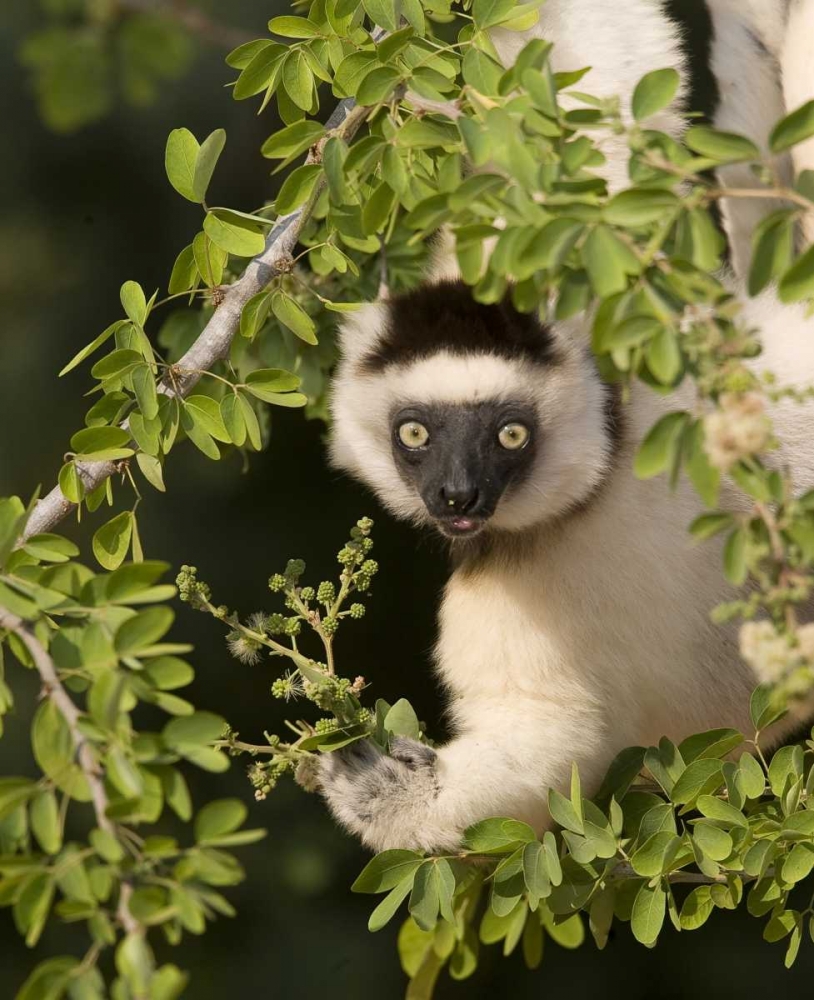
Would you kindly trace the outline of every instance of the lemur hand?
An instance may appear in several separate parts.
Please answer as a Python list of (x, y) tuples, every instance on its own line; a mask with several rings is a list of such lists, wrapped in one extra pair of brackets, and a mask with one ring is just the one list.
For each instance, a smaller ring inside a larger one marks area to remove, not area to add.
[(442, 828), (436, 808), (440, 787), (438, 768), (439, 758), (434, 750), (422, 743), (401, 736), (391, 740), (389, 756), (369, 740), (361, 740), (346, 748), (321, 756), (319, 783), (322, 793), (336, 819), (349, 830), (360, 837), (365, 845), (377, 851), (394, 848), (437, 850), (453, 848), (460, 840), (458, 832)]

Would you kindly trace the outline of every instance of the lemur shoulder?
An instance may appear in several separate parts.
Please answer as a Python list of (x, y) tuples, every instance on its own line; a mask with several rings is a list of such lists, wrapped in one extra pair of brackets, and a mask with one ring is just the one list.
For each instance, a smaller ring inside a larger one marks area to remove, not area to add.
[[(354, 752), (328, 755), (321, 772), (321, 789), (337, 819), (372, 848), (454, 849), (467, 825), (486, 817), (505, 814), (545, 828), (547, 788), (565, 786), (574, 760), (590, 793), (614, 756), (624, 746), (649, 744), (720, 726), (748, 728), (748, 700), (755, 679), (740, 657), (733, 630), (711, 624), (709, 610), (730, 594), (720, 571), (720, 549), (692, 544), (686, 528), (701, 506), (689, 485), (671, 491), (662, 480), (638, 481), (631, 475), (632, 457), (644, 434), (665, 410), (692, 400), (662, 397), (638, 384), (625, 406), (599, 376), (587, 345), (586, 320), (546, 324), (505, 304), (478, 305), (464, 284), (442, 267), (419, 289), (363, 308), (341, 330), (342, 357), (333, 388), (332, 462), (369, 485), (395, 516), (437, 528), (451, 540), (456, 565), (442, 600), (435, 666), (447, 694), (455, 738), (435, 751), (408, 740), (395, 741), (388, 756), (362, 742)], [(814, 93), (814, 75), (800, 55), (799, 32), (814, 38), (813, 0), (709, 0), (714, 29), (712, 61), (722, 90), (718, 122), (762, 143), (789, 100), (800, 102)], [(532, 34), (553, 41), (554, 70), (592, 67), (582, 87), (597, 96), (628, 95), (647, 71), (671, 65), (687, 78), (678, 29), (656, 0), (548, 0), (531, 33), (493, 32), (494, 43), (507, 66)], [(768, 294), (744, 304), (750, 324), (763, 329), (764, 353), (759, 362), (789, 385), (814, 380), (814, 323)], [(813, 407), (784, 404), (772, 415), (801, 489), (814, 486)], [(749, 235), (758, 217), (730, 199), (726, 217), (736, 269), (746, 267)], [(604, 148), (609, 189), (627, 185), (627, 148), (611, 137)], [(684, 128), (680, 98), (651, 124), (676, 136)], [(731, 491), (721, 503), (736, 507), (742, 500)]]

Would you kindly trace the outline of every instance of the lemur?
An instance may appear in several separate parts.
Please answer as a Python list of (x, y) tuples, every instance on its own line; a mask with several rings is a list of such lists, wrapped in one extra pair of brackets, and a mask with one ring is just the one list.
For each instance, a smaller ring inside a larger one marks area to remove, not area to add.
[[(611, 759), (621, 749), (722, 726), (749, 729), (748, 705), (755, 678), (739, 654), (735, 630), (711, 624), (710, 609), (732, 594), (721, 573), (720, 546), (692, 544), (686, 526), (703, 509), (691, 486), (634, 479), (631, 459), (644, 434), (666, 410), (692, 404), (690, 386), (666, 399), (638, 383), (624, 406), (599, 376), (587, 342), (588, 319), (551, 323), (517, 312), (508, 304), (480, 305), (443, 264), (419, 289), (363, 307), (341, 329), (342, 356), (332, 389), (332, 461), (370, 486), (395, 516), (438, 529), (451, 543), (454, 565), (441, 605), (435, 668), (447, 693), (455, 738), (437, 750), (408, 739), (395, 739), (386, 755), (367, 740), (323, 758), (320, 788), (337, 820), (371, 848), (456, 849), (467, 826), (489, 816), (510, 816), (546, 828), (548, 787), (564, 788), (575, 760), (587, 793), (595, 790)], [(804, 65), (802, 48), (814, 44), (814, 2), (774, 0), (708, 0), (715, 31), (711, 58), (722, 86), (719, 126), (745, 132), (762, 144), (783, 108), (814, 93), (814, 72)], [(591, 67), (581, 87), (596, 95), (629, 98), (637, 81), (650, 70), (673, 66), (686, 78), (679, 31), (658, 0), (546, 0), (537, 26), (526, 33), (493, 30), (493, 41), (507, 66), (531, 36), (551, 40), (554, 71)], [(761, 366), (776, 373), (782, 385), (814, 381), (814, 323), (768, 294), (744, 302), (747, 323), (763, 330)], [(781, 403), (771, 415), (800, 488), (814, 487), (813, 407)], [(732, 199), (726, 214), (736, 272), (748, 261), (748, 234), (767, 205), (738, 215), (742, 204)], [(627, 149), (613, 137), (603, 146), (609, 190), (627, 186)], [(685, 125), (679, 96), (651, 125), (678, 137)], [(721, 504), (738, 505), (739, 495), (730, 487)]]

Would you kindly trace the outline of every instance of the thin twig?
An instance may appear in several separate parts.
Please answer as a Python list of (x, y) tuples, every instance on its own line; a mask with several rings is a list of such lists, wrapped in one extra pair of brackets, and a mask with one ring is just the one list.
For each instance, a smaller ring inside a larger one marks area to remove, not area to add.
[(254, 35), (237, 28), (217, 22), (200, 9), (190, 6), (182, 0), (118, 0), (118, 8), (124, 11), (140, 13), (153, 13), (165, 16), (177, 22), (189, 31), (209, 43), (231, 50), (254, 39)]
[[(223, 300), (194, 344), (172, 369), (173, 377), (172, 384), (158, 387), (163, 394), (182, 398), (189, 394), (204, 372), (228, 356), (232, 341), (239, 328), (241, 313), (247, 302), (266, 287), (278, 275), (286, 271), (302, 230), (314, 208), (325, 180), (321, 178), (309, 200), (299, 209), (277, 220), (267, 239), (264, 251), (250, 262), (241, 278), (226, 290)], [(49, 531), (75, 509), (76, 504), (68, 500), (58, 486), (36, 504), (20, 542), (37, 534)], [(326, 131), (350, 139), (358, 130), (368, 113), (368, 108), (357, 106), (353, 99), (347, 98), (339, 103), (326, 124)], [(76, 463), (86, 491), (91, 492), (113, 475), (118, 469), (117, 463), (108, 461)], [(309, 158), (312, 163), (317, 161), (319, 151), (314, 151)]]
[[(27, 648), (42, 682), (44, 693), (61, 714), (68, 728), (75, 750), (78, 764), (88, 784), (98, 828), (115, 836), (116, 827), (107, 815), (109, 800), (103, 782), (103, 776), (93, 747), (83, 734), (79, 726), (80, 712), (62, 684), (53, 661), (35, 634), (30, 624), (5, 609), (0, 608), (0, 628), (13, 632)], [(122, 880), (120, 888), (117, 918), (126, 933), (143, 933), (143, 928), (130, 912), (128, 904), (132, 889), (128, 882)]]

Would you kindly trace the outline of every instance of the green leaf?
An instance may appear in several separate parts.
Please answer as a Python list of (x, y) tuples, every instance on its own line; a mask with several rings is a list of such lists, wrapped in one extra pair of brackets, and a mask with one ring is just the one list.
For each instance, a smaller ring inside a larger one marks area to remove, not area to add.
[(32, 749), (37, 763), (41, 769), (58, 787), (72, 798), (81, 802), (91, 801), (91, 794), (86, 778), (74, 760), (76, 750), (67, 722), (51, 700), (48, 699), (41, 703), (35, 714), (31, 732)]
[(221, 399), (220, 412), (222, 421), (231, 442), (241, 448), (246, 441), (247, 429), (239, 399), (236, 393), (229, 393)]
[(622, 191), (611, 199), (603, 210), (604, 219), (611, 224), (627, 228), (637, 228), (661, 220), (666, 214), (675, 210), (679, 203), (677, 198), (672, 192), (656, 189), (639, 188)]
[(399, 699), (389, 710), (384, 719), (383, 725), (385, 733), (392, 736), (401, 736), (417, 740), (420, 735), (420, 727), (418, 718), (411, 704), (405, 699)]
[(245, 385), (247, 390), (260, 399), (275, 399), (278, 394), (290, 392), (299, 388), (301, 379), (295, 375), (282, 369), (258, 369), (247, 375)]
[(22, 777), (2, 777), (0, 781), (0, 820), (4, 819), (34, 796), (37, 791), (37, 786), (31, 779)]
[(275, 210), (281, 217), (294, 211), (306, 202), (310, 197), (323, 172), (322, 166), (318, 164), (304, 164), (293, 171), (286, 178), (282, 185), (275, 201)]
[(725, 543), (723, 557), (725, 575), (731, 584), (737, 586), (744, 585), (748, 575), (747, 554), (747, 534), (745, 530), (739, 529), (730, 533)]
[(534, 831), (529, 825), (519, 821), (502, 818), (493, 818), (481, 821), (467, 828), (464, 834), (464, 844), (467, 849), (476, 853), (510, 853), (520, 846), (537, 839)]
[(139, 284), (134, 281), (127, 281), (122, 286), (120, 292), (121, 302), (127, 316), (136, 327), (143, 327), (147, 319), (148, 309), (145, 293)]
[(411, 892), (413, 887), (413, 878), (406, 878), (394, 887), (374, 909), (371, 914), (368, 923), (368, 931), (375, 932), (384, 927), (398, 911), (402, 903)]
[[(188, 397), (183, 401), (183, 416), (190, 418), (197, 426), (217, 440), (229, 444), (230, 439), (222, 420), (218, 401), (209, 396), (195, 394)], [(187, 429), (186, 422), (184, 428)]]
[(142, 473), (150, 484), (158, 491), (165, 492), (166, 488), (163, 479), (163, 472), (161, 463), (159, 459), (155, 457), (142, 452), (139, 452), (136, 456), (137, 463)]
[(294, 157), (307, 150), (326, 134), (324, 126), (318, 122), (307, 120), (303, 120), (292, 124), (275, 133), (267, 139), (261, 148), (261, 152), (264, 157), (272, 159), (288, 159)]
[(718, 759), (725, 757), (740, 746), (744, 741), (744, 735), (735, 730), (723, 728), (708, 731), (688, 737), (679, 746), (679, 751), (684, 761), (688, 764), (697, 759), (707, 758)]
[(412, 885), (412, 877), (423, 861), (423, 856), (417, 852), (406, 850), (389, 850), (376, 855), (364, 868), (351, 887), (352, 892), (363, 893), (379, 893), (388, 891), (407, 881)]
[(710, 896), (710, 886), (703, 885), (692, 890), (683, 903), (680, 916), (681, 929), (694, 930), (700, 928), (707, 920), (715, 908)]
[(476, 27), (482, 30), (501, 23), (510, 17), (515, 6), (514, 0), (473, 0), (472, 13)]
[(611, 229), (602, 225), (592, 228), (582, 248), (582, 259), (596, 294), (604, 299), (625, 290), (628, 282), (627, 276), (631, 271), (630, 251), (621, 242)]
[(814, 868), (814, 845), (803, 843), (797, 843), (792, 848), (782, 864), (781, 875), (784, 882), (795, 884), (806, 878)]
[(62, 563), (79, 555), (79, 548), (67, 539), (54, 534), (45, 533), (33, 536), (28, 539), (23, 547), (28, 554), (39, 560), (56, 563)]
[(676, 805), (692, 804), (697, 800), (698, 796), (707, 793), (711, 793), (723, 783), (723, 766), (720, 760), (709, 758), (701, 758), (690, 763), (677, 779), (673, 787), (671, 795), (672, 800)]
[(116, 427), (99, 426), (85, 428), (74, 434), (71, 439), (71, 447), (80, 461), (113, 461), (130, 457), (134, 454), (130, 446), (130, 434), (122, 428)]
[(58, 853), (62, 846), (62, 833), (57, 800), (53, 790), (47, 789), (38, 794), (31, 802), (30, 811), (30, 817), (31, 829), (45, 854), (54, 855)]
[(194, 260), (198, 271), (207, 287), (215, 287), (221, 283), (226, 262), (228, 258), (228, 253), (213, 243), (204, 231), (196, 235), (192, 244)]
[(266, 320), (270, 306), (270, 295), (266, 290), (252, 297), (242, 309), (240, 321), (240, 331), (242, 336), (250, 340), (254, 339)]
[(693, 828), (693, 840), (707, 857), (715, 861), (723, 861), (730, 856), (733, 850), (733, 842), (731, 836), (713, 824), (703, 821), (696, 821)]
[(233, 798), (213, 801), (204, 806), (195, 818), (194, 827), (194, 835), (197, 843), (204, 844), (208, 841), (220, 838), (237, 830), (245, 821), (247, 814), (247, 808), (240, 800)]
[(748, 824), (746, 818), (742, 812), (730, 803), (711, 795), (705, 794), (699, 796), (696, 803), (696, 808), (707, 818), (725, 823), (729, 827), (739, 827), (747, 828)]
[[(20, 933), (24, 936), (26, 945), (31, 949), (37, 944), (44, 928), (54, 895), (54, 881), (50, 874), (43, 873), (34, 876), (25, 886), (22, 892), (15, 902), (13, 911), (15, 923)], [(37, 996), (37, 992), (32, 992), (31, 997)]]
[(174, 718), (168, 722), (163, 731), (163, 737), (167, 744), (186, 756), (188, 750), (203, 747), (219, 738), (226, 728), (226, 723), (221, 717), (212, 713), (200, 711), (190, 716)]
[(118, 349), (103, 358), (95, 364), (91, 370), (93, 377), (101, 380), (105, 380), (123, 376), (132, 370), (135, 366), (144, 364), (145, 360), (139, 352), (129, 349)]
[(131, 511), (125, 511), (117, 515), (96, 531), (93, 537), (92, 546), (94, 554), (98, 562), (107, 570), (114, 570), (120, 566), (126, 556), (132, 536), (133, 524), (133, 519)]
[(645, 945), (652, 945), (657, 939), (663, 925), (666, 908), (666, 893), (660, 883), (653, 887), (643, 884), (640, 888), (634, 901), (631, 917), (631, 929), (636, 940)]
[(544, 847), (540, 842), (535, 840), (526, 844), (523, 850), (523, 868), (525, 884), (531, 896), (539, 898), (544, 898), (550, 894), (551, 886)]
[(302, 50), (297, 49), (289, 52), (284, 58), (282, 68), (282, 84), (291, 100), (297, 107), (304, 111), (310, 111), (312, 106), (314, 78), (307, 59)]
[(116, 652), (122, 657), (137, 656), (147, 650), (161, 639), (171, 627), (175, 617), (172, 609), (164, 606), (149, 607), (125, 620), (116, 631), (114, 640)]
[(59, 373), (59, 378), (71, 371), (112, 337), (122, 325), (123, 321), (119, 320), (110, 325), (89, 344), (82, 348), (62, 369)]
[(286, 15), (272, 18), (268, 23), (269, 32), (280, 35), (284, 37), (301, 39), (319, 37), (323, 32), (319, 24), (306, 18)]
[(743, 793), (747, 799), (757, 799), (763, 795), (766, 785), (766, 779), (761, 765), (751, 753), (746, 752), (741, 755), (739, 762), (739, 776)]
[(132, 375), (133, 389), (142, 416), (147, 420), (152, 420), (158, 415), (159, 407), (155, 378), (149, 364), (136, 368)]
[(649, 369), (658, 381), (664, 385), (671, 385), (680, 373), (682, 369), (682, 357), (677, 336), (674, 331), (667, 327), (662, 327), (659, 331), (647, 344), (645, 350), (645, 356)]
[(387, 31), (392, 32), (396, 31), (399, 26), (399, 11), (397, 13), (396, 0), (363, 0), (363, 6), (368, 16), (373, 22)]
[(771, 134), (769, 142), (772, 152), (780, 153), (809, 138), (814, 134), (814, 100), (808, 102), (785, 117), (776, 125)]
[(375, 66), (364, 77), (358, 87), (356, 94), (356, 100), (361, 105), (375, 105), (391, 96), (402, 79), (402, 74), (394, 68), (389, 66)]
[(676, 96), (680, 82), (679, 74), (673, 68), (667, 68), (653, 71), (645, 75), (639, 82), (634, 91), (632, 99), (632, 110), (636, 121), (642, 121), (653, 116), (668, 106)]
[(226, 132), (221, 128), (212, 132), (199, 148), (193, 172), (192, 189), (195, 196), (192, 200), (199, 202), (204, 202), (215, 169), (226, 143)]
[(639, 479), (649, 479), (672, 467), (675, 455), (675, 449), (688, 419), (686, 412), (679, 411), (668, 414), (661, 418), (647, 434), (636, 455), (634, 462), (634, 472)]
[(239, 257), (254, 257), (261, 253), (265, 246), (265, 236), (262, 226), (258, 223), (254, 223), (242, 216), (224, 209), (216, 209), (208, 213), (204, 222), (204, 231), (213, 243), (224, 251)]
[(168, 138), (165, 153), (165, 168), (168, 179), (175, 190), (189, 201), (197, 203), (202, 199), (197, 196), (194, 179), (198, 155), (201, 147), (191, 132), (183, 127), (172, 131)]
[(756, 730), (761, 730), (765, 729), (784, 714), (784, 708), (782, 704), (778, 704), (778, 700), (774, 691), (770, 685), (759, 685), (753, 692), (750, 699), (750, 714), (751, 720)]
[(789, 270), (781, 278), (778, 289), (778, 296), (782, 302), (791, 303), (814, 297), (814, 245), (801, 255)]
[(271, 309), (277, 319), (303, 341), (311, 345), (317, 345), (316, 328), (313, 320), (297, 302), (283, 291), (277, 290), (271, 295)]
[(795, 237), (795, 227), (794, 212), (785, 211), (772, 214), (757, 227), (753, 235), (753, 249), (748, 288), (750, 296), (755, 296), (772, 282), (788, 271), (794, 261)]
[(637, 874), (649, 878), (662, 873), (666, 856), (673, 850), (678, 839), (673, 832), (667, 830), (657, 832), (648, 838), (633, 854), (631, 858), (631, 865)]
[(742, 136), (714, 129), (707, 126), (698, 125), (688, 129), (685, 138), (687, 146), (692, 150), (705, 157), (722, 162), (738, 162), (748, 160), (759, 160), (761, 156), (759, 149), (752, 141)]

